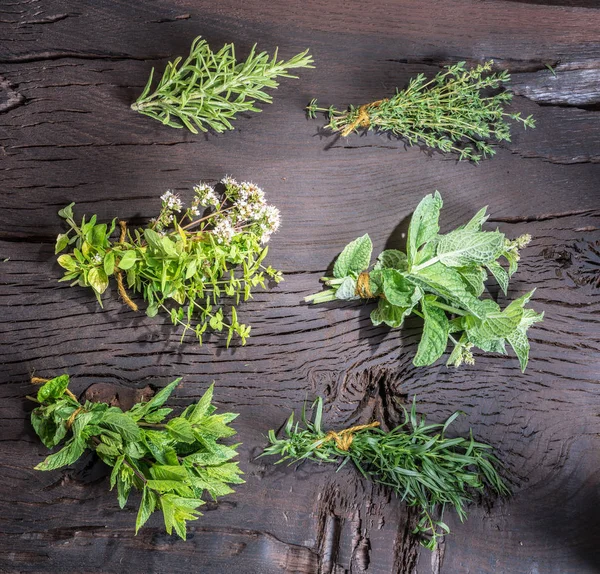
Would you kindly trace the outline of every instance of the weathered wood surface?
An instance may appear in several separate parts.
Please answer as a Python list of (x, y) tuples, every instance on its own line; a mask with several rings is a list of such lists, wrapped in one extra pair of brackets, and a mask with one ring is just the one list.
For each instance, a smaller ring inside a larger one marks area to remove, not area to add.
[[(0, 377), (0, 572), (279, 573), (591, 573), (600, 570), (600, 317), (600, 111), (600, 12), (595, 1), (547, 2), (380, 0), (373, 2), (204, 2), (185, 0), (144, 2), (6, 0), (0, 3), (0, 315), (2, 373)], [(62, 227), (55, 211), (72, 200), (80, 212), (140, 221), (155, 215), (161, 193), (169, 187), (186, 195), (194, 181), (220, 179), (225, 173), (258, 182), (283, 212), (283, 228), (272, 240), (270, 263), (286, 272), (286, 281), (241, 308), (242, 317), (254, 326), (248, 346), (228, 349), (215, 338), (202, 347), (178, 343), (179, 335), (161, 319), (147, 319), (120, 304), (113, 290), (101, 311), (88, 292), (57, 283), (60, 271), (53, 258), (53, 239)], [(532, 360), (524, 375), (514, 357), (478, 356), (474, 368), (412, 367), (420, 323), (411, 320), (400, 333), (371, 326), (368, 308), (346, 303), (311, 308), (301, 303), (345, 243), (368, 230), (377, 248), (397, 243), (419, 198), (439, 188), (446, 202), (442, 225), (447, 230), (487, 203), (495, 225), (510, 235), (528, 232), (534, 236), (510, 291), (513, 296), (536, 286), (534, 307), (547, 313), (545, 322), (532, 330)], [(242, 413), (237, 422), (247, 483), (192, 523), (187, 543), (165, 535), (158, 515), (134, 538), (135, 505), (119, 511), (114, 493), (107, 492), (106, 469), (90, 457), (66, 472), (39, 473), (31, 469), (46, 453), (28, 423), (28, 378), (33, 371), (42, 377), (71, 372), (77, 392), (102, 381), (123, 392), (186, 377), (176, 402), (184, 406), (216, 379), (218, 405)], [(275, 467), (257, 459), (268, 429), (280, 426), (290, 410), (318, 392), (327, 398), (327, 424), (337, 426), (375, 418), (391, 424), (398, 418), (397, 401), (417, 394), (423, 413), (438, 421), (460, 407), (469, 414), (458, 426), (497, 446), (514, 489), (514, 498), (473, 507), (465, 525), (448, 515), (453, 532), (435, 555), (420, 548), (409, 533), (414, 516), (390, 494), (363, 481), (350, 469)], [(538, 129), (515, 134), (494, 159), (475, 166), (374, 135), (341, 139), (319, 135), (321, 123), (304, 119), (302, 108), (313, 97), (339, 105), (376, 100), (418, 72), (435, 73), (444, 62), (493, 58), (514, 75), (515, 108), (538, 117)], [(310, 46), (318, 66), (283, 84), (262, 114), (238, 119), (234, 133), (200, 136), (170, 129), (128, 110), (153, 65), (161, 69), (167, 57), (185, 53), (192, 38), (200, 33), (215, 45), (234, 40), (241, 55), (254, 43), (288, 57)]]

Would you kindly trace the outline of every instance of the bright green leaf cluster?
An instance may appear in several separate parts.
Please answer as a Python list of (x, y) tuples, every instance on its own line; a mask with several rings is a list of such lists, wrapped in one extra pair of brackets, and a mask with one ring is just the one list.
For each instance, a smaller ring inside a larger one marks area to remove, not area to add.
[(62, 448), (36, 466), (37, 470), (49, 471), (73, 464), (88, 448), (96, 452), (100, 459), (113, 469), (110, 478), (111, 491), (116, 485), (120, 508), (125, 506), (132, 488), (141, 491), (142, 495), (136, 523), (136, 533), (155, 510), (162, 510), (166, 530), (170, 535), (173, 530), (185, 541), (186, 535), (186, 521), (197, 519), (201, 514), (197, 509), (204, 503), (201, 497), (205, 490), (213, 499), (234, 492), (229, 485), (243, 483), (238, 463), (230, 461), (237, 455), (237, 445), (227, 446), (219, 443), (220, 438), (233, 436), (236, 431), (227, 425), (238, 416), (232, 413), (214, 414), (215, 408), (212, 404), (213, 384), (198, 402), (187, 407), (181, 414), (166, 421), (173, 409), (162, 407), (181, 379), (176, 380), (160, 391), (149, 402), (137, 404), (128, 411), (102, 403), (85, 402), (82, 406), (67, 389), (70, 376), (62, 375), (45, 383), (39, 390), (35, 400), (41, 404), (31, 414), (32, 425), (46, 447), (54, 448), (64, 441)]
[[(482, 225), (487, 219), (486, 208), (481, 209), (469, 222), (449, 233), (440, 236), (438, 223), (442, 202), (441, 196), (437, 193), (425, 197), (416, 208), (408, 230), (406, 251), (386, 250), (380, 254), (374, 266), (370, 265), (372, 246), (369, 236), (365, 235), (350, 243), (336, 260), (332, 278), (322, 278), (331, 289), (305, 298), (307, 302), (320, 303), (333, 300), (378, 299), (378, 307), (370, 314), (374, 326), (383, 323), (391, 327), (401, 327), (405, 318), (413, 312), (424, 320), (423, 334), (413, 363), (417, 366), (431, 365), (442, 356), (449, 342), (455, 345), (447, 364), (458, 366), (464, 362), (470, 364), (474, 361), (471, 349), (477, 347), (484, 351), (506, 354), (506, 342), (510, 344), (520, 361), (521, 369), (525, 370), (529, 355), (528, 327), (543, 319), (543, 314), (525, 307), (532, 295), (533, 290), (513, 301), (503, 310), (493, 299), (481, 299), (489, 273), (494, 277), (506, 296), (510, 276), (517, 270), (520, 249), (532, 239), (527, 235), (509, 241), (500, 231), (482, 231)], [(502, 257), (508, 262), (508, 270), (497, 262)]]
[(218, 52), (213, 52), (205, 40), (198, 36), (192, 44), (189, 55), (183, 62), (181, 57), (168, 64), (162, 78), (151, 94), (154, 68), (143, 92), (131, 108), (175, 128), (186, 128), (196, 134), (199, 130), (205, 132), (210, 128), (219, 133), (233, 128), (231, 121), (240, 113), (262, 111), (254, 105), (257, 101), (271, 103), (272, 98), (264, 89), (278, 87), (277, 77), (296, 78), (287, 71), (297, 68), (312, 68), (313, 59), (306, 50), (287, 61), (277, 61), (277, 50), (271, 59), (266, 52), (256, 53), (256, 44), (251, 50), (245, 62), (236, 61), (234, 44), (227, 44)]
[[(375, 428), (354, 427), (343, 431), (325, 433), (321, 428), (323, 402), (320, 396), (313, 405), (314, 421), (310, 422), (303, 411), (302, 419), (306, 429), (300, 428), (292, 413), (285, 428), (285, 437), (278, 440), (274, 431), (269, 431), (270, 446), (264, 450), (263, 455), (280, 455), (279, 463), (288, 460), (292, 463), (306, 460), (343, 465), (351, 461), (365, 478), (389, 487), (409, 505), (419, 508), (421, 518), (415, 531), (424, 537), (422, 544), (433, 550), (438, 538), (450, 530), (443, 520), (444, 509), (447, 505), (454, 507), (462, 522), (466, 517), (465, 505), (472, 501), (474, 492), (483, 492), (487, 487), (499, 494), (510, 493), (493, 465), (498, 462), (489, 445), (475, 441), (471, 435), (467, 438), (447, 438), (444, 433), (461, 412), (456, 412), (443, 424), (426, 424), (425, 418), (417, 415), (414, 400), (410, 413), (404, 412), (406, 422), (388, 432)], [(334, 440), (348, 432), (344, 443)], [(439, 509), (441, 517), (438, 521), (434, 517)]]
[[(245, 344), (251, 327), (238, 322), (235, 306), (251, 297), (251, 290), (259, 285), (265, 288), (265, 280), (282, 281), (281, 273), (261, 264), (269, 251), (265, 244), (280, 225), (279, 211), (273, 206), (266, 204), (264, 192), (256, 185), (227, 177), (222, 180), (223, 193), (219, 194), (208, 184), (200, 184), (194, 187), (195, 196), (189, 208), (184, 210), (181, 200), (169, 190), (162, 197), (162, 210), (146, 229), (122, 232), (119, 240), (111, 238), (116, 226), (116, 219), (109, 225), (97, 222), (96, 214), (87, 221), (85, 215), (79, 225), (74, 221), (73, 203), (59, 212), (71, 228), (67, 233), (59, 235), (56, 242), (56, 254), (71, 246), (73, 251), (58, 256), (58, 262), (66, 271), (61, 281), (70, 281), (75, 285), (91, 287), (100, 303), (112, 275), (116, 277), (122, 297), (133, 309), (138, 308), (128, 297), (125, 287), (142, 295), (147, 304), (146, 314), (152, 318), (162, 310), (169, 314), (174, 325), (183, 325), (182, 337), (192, 329), (201, 345), (206, 328), (227, 332), (227, 346), (236, 333)], [(221, 300), (225, 297), (231, 308), (228, 319), (224, 313)]]
[(330, 122), (326, 127), (345, 136), (362, 128), (384, 131), (403, 138), (411, 145), (421, 144), (447, 152), (457, 152), (460, 158), (477, 162), (496, 153), (489, 140), (510, 141), (510, 127), (506, 120), (510, 119), (522, 122), (525, 127), (536, 127), (533, 117), (522, 118), (520, 113), (507, 113), (503, 108), (512, 98), (512, 93), (504, 91), (493, 95), (482, 95), (487, 90), (496, 89), (511, 79), (507, 72), (491, 73), (493, 61), (489, 61), (468, 70), (464, 62), (459, 62), (429, 80), (422, 74), (411, 80), (407, 88), (388, 98), (357, 107), (351, 105), (347, 111), (318, 107), (317, 100), (312, 100), (307, 109), (310, 117), (315, 117), (317, 111), (328, 112)]

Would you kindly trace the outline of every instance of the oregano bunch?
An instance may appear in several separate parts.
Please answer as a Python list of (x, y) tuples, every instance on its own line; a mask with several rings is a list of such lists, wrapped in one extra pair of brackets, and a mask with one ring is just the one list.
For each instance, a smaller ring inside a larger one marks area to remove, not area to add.
[[(162, 205), (160, 213), (144, 228), (131, 231), (121, 220), (119, 238), (113, 237), (116, 226), (116, 219), (109, 225), (97, 222), (96, 214), (76, 224), (72, 204), (58, 212), (70, 227), (68, 232), (57, 237), (55, 252), (59, 254), (68, 247), (72, 250), (58, 257), (58, 262), (66, 271), (61, 281), (92, 288), (101, 306), (101, 296), (108, 287), (110, 277), (115, 277), (118, 289), (124, 301), (135, 311), (139, 309), (129, 296), (127, 290), (140, 294), (147, 303), (146, 314), (152, 318), (162, 311), (169, 314), (173, 324), (183, 326), (182, 340), (188, 330), (193, 331), (200, 344), (208, 327), (217, 332), (227, 331), (227, 346), (235, 333), (245, 345), (251, 327), (238, 322), (236, 305), (251, 298), (251, 290), (259, 285), (264, 288), (267, 278), (279, 283), (282, 279), (281, 273), (262, 263), (268, 252), (267, 243), (280, 224), (280, 215), (276, 207), (267, 204), (263, 190), (254, 184), (247, 182), (239, 183), (231, 177), (224, 177), (219, 192), (206, 183), (194, 186), (194, 197), (189, 207), (184, 209), (181, 199), (170, 190), (161, 196)], [(229, 318), (224, 313), (224, 303), (230, 307)]]
[[(494, 466), (498, 462), (489, 445), (475, 441), (471, 432), (469, 438), (447, 438), (444, 433), (461, 412), (456, 412), (442, 424), (427, 424), (425, 418), (417, 414), (414, 399), (410, 412), (404, 411), (404, 423), (388, 432), (382, 430), (377, 422), (336, 431), (325, 432), (321, 428), (323, 401), (320, 396), (313, 405), (314, 421), (308, 421), (304, 409), (302, 415), (303, 428), (295, 422), (293, 412), (286, 424), (283, 438), (278, 439), (273, 429), (268, 434), (270, 444), (261, 455), (275, 455), (281, 457), (275, 464), (287, 461), (291, 464), (307, 460), (337, 464), (339, 469), (350, 461), (364, 477), (392, 489), (404, 502), (419, 509), (420, 519), (413, 533), (422, 535), (422, 544), (433, 551), (440, 537), (449, 532), (449, 527), (442, 521), (446, 506), (453, 506), (462, 522), (467, 517), (465, 505), (473, 501), (475, 493), (481, 493), (488, 489), (505, 496), (510, 493)], [(440, 518), (436, 518), (439, 510)]]
[(152, 92), (154, 68), (142, 93), (131, 108), (174, 128), (186, 128), (193, 133), (206, 132), (210, 128), (219, 133), (233, 128), (231, 121), (240, 113), (262, 111), (254, 105), (258, 102), (272, 103), (272, 98), (264, 89), (278, 87), (277, 77), (297, 78), (288, 72), (297, 68), (312, 68), (313, 59), (306, 50), (287, 61), (279, 60), (277, 50), (271, 58), (266, 52), (257, 53), (255, 44), (245, 61), (237, 62), (234, 44), (226, 44), (217, 52), (213, 52), (206, 41), (198, 36), (192, 43), (189, 56), (184, 60), (180, 57), (168, 64), (160, 81)]
[[(524, 372), (528, 361), (530, 345), (527, 336), (528, 328), (543, 319), (543, 314), (525, 307), (533, 294), (533, 290), (514, 300), (503, 309), (491, 298), (481, 299), (489, 273), (494, 277), (506, 296), (509, 279), (517, 270), (520, 250), (532, 240), (528, 234), (511, 240), (499, 231), (483, 231), (482, 226), (487, 219), (486, 208), (482, 208), (469, 222), (446, 234), (439, 234), (439, 217), (443, 202), (437, 190), (434, 195), (427, 195), (416, 208), (408, 228), (406, 252), (393, 249), (383, 251), (371, 266), (372, 242), (367, 234), (348, 244), (334, 263), (333, 276), (321, 278), (330, 289), (304, 298), (306, 302), (319, 303), (335, 300), (375, 299), (379, 303), (370, 315), (373, 325), (385, 324), (394, 328), (401, 327), (405, 318), (411, 314), (419, 315), (424, 321), (422, 336), (412, 363), (416, 366), (431, 365), (443, 355), (450, 342), (454, 347), (446, 364), (458, 367), (463, 363), (474, 364), (472, 348), (476, 347), (484, 351), (506, 354), (506, 342), (513, 348)], [(509, 264), (507, 270), (497, 261), (502, 258)]]
[(215, 385), (210, 387), (198, 402), (190, 405), (178, 416), (170, 417), (173, 409), (163, 406), (181, 379), (175, 380), (152, 397), (148, 402), (135, 404), (128, 412), (104, 403), (86, 402), (82, 405), (68, 388), (69, 376), (65, 374), (48, 381), (39, 389), (36, 397), (28, 397), (40, 405), (31, 412), (32, 425), (45, 446), (51, 448), (62, 446), (34, 468), (48, 472), (75, 463), (87, 449), (94, 451), (103, 462), (112, 468), (110, 479), (111, 491), (116, 485), (119, 505), (123, 509), (133, 487), (142, 493), (135, 526), (136, 534), (155, 510), (162, 512), (166, 531), (170, 534), (174, 530), (182, 539), (186, 540), (186, 522), (197, 519), (201, 514), (197, 509), (205, 503), (201, 498), (206, 491), (214, 500), (235, 491), (228, 485), (243, 483), (238, 463), (231, 460), (237, 455), (237, 445), (227, 446), (220, 443), (220, 439), (234, 435), (236, 431), (227, 425), (239, 415), (230, 413), (214, 414), (216, 409), (211, 403)]
[(307, 108), (310, 117), (315, 118), (318, 111), (327, 112), (330, 121), (326, 127), (345, 136), (362, 129), (382, 131), (404, 138), (411, 145), (421, 144), (447, 152), (456, 152), (461, 160), (470, 160), (477, 162), (496, 153), (491, 141), (510, 141), (510, 126), (507, 120), (521, 122), (524, 127), (535, 128), (535, 121), (531, 115), (523, 119), (520, 113), (505, 112), (504, 107), (512, 98), (512, 93), (505, 91), (489, 94), (490, 90), (495, 91), (511, 79), (507, 71), (492, 73), (493, 60), (468, 69), (464, 61), (448, 67), (429, 80), (422, 73), (410, 80), (408, 87), (403, 90), (397, 90), (395, 95), (360, 106), (351, 106), (346, 110), (318, 107), (317, 100), (313, 99)]

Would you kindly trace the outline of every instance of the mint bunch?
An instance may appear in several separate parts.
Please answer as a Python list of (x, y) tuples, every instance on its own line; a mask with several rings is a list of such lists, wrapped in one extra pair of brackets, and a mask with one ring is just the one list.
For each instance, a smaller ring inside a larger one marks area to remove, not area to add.
[[(543, 314), (525, 307), (535, 290), (516, 299), (503, 309), (490, 298), (481, 299), (489, 274), (494, 277), (506, 296), (510, 277), (517, 271), (520, 250), (532, 239), (528, 234), (509, 241), (501, 231), (483, 231), (482, 226), (487, 219), (486, 208), (481, 209), (470, 221), (447, 234), (439, 235), (439, 217), (443, 202), (438, 191), (422, 200), (416, 208), (408, 230), (406, 252), (392, 249), (383, 251), (371, 267), (372, 243), (367, 234), (347, 245), (334, 264), (333, 276), (321, 279), (330, 289), (304, 298), (308, 302), (319, 303), (334, 300), (378, 299), (378, 306), (370, 315), (374, 325), (385, 324), (393, 328), (401, 327), (405, 318), (414, 313), (424, 320), (423, 334), (413, 361), (414, 366), (431, 365), (444, 354), (449, 342), (454, 346), (447, 363), (458, 367), (461, 363), (473, 364), (473, 346), (487, 352), (506, 354), (506, 342), (514, 349), (523, 372), (528, 362), (530, 347), (526, 331), (535, 323), (543, 320)], [(506, 261), (507, 269), (497, 261), (502, 258)]]
[(166, 420), (174, 409), (162, 407), (181, 380), (177, 379), (161, 390), (148, 402), (135, 404), (128, 412), (104, 403), (81, 402), (68, 390), (69, 376), (65, 374), (46, 382), (39, 390), (36, 398), (29, 397), (40, 404), (31, 414), (32, 425), (45, 446), (52, 449), (62, 443), (62, 448), (36, 466), (36, 470), (49, 471), (73, 464), (88, 449), (93, 450), (103, 462), (112, 468), (110, 479), (111, 490), (116, 486), (120, 508), (125, 506), (132, 488), (141, 491), (142, 495), (136, 522), (136, 534), (156, 509), (162, 511), (166, 530), (170, 535), (174, 529), (182, 539), (186, 540), (186, 521), (197, 519), (202, 514), (196, 509), (205, 503), (201, 498), (205, 490), (213, 499), (234, 492), (229, 485), (243, 483), (238, 463), (230, 460), (237, 455), (237, 445), (227, 446), (219, 443), (220, 439), (234, 435), (236, 431), (227, 425), (238, 416), (232, 413), (214, 414), (215, 408), (212, 404), (213, 384), (198, 402), (189, 406), (179, 415)]

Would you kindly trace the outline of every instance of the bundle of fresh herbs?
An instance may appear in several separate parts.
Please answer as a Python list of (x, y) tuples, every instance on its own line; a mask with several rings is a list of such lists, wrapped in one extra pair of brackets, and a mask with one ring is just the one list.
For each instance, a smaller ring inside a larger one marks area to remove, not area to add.
[(234, 492), (229, 485), (243, 483), (238, 463), (230, 460), (237, 455), (237, 445), (227, 446), (220, 444), (219, 439), (234, 435), (236, 431), (227, 425), (238, 416), (232, 413), (214, 414), (215, 407), (211, 405), (213, 390), (212, 385), (198, 402), (187, 407), (181, 414), (166, 421), (173, 409), (162, 407), (181, 379), (175, 380), (156, 394), (150, 401), (137, 404), (127, 411), (101, 403), (86, 402), (82, 405), (68, 388), (69, 376), (65, 374), (48, 381), (39, 389), (36, 397), (28, 397), (40, 405), (31, 414), (32, 425), (45, 446), (52, 449), (62, 443), (62, 448), (34, 468), (38, 470), (49, 471), (73, 464), (88, 449), (93, 450), (103, 462), (112, 468), (110, 479), (111, 490), (116, 484), (119, 504), (123, 509), (134, 486), (142, 495), (136, 522), (136, 533), (155, 510), (162, 510), (166, 530), (170, 535), (173, 529), (181, 538), (186, 539), (186, 521), (195, 520), (202, 514), (197, 510), (204, 503), (201, 497), (205, 490), (213, 499)]
[(286, 61), (278, 61), (276, 51), (271, 59), (266, 52), (256, 53), (256, 44), (245, 61), (237, 62), (233, 44), (227, 44), (218, 52), (213, 52), (205, 40), (199, 37), (193, 41), (189, 55), (183, 62), (181, 57), (168, 64), (161, 80), (151, 93), (154, 68), (142, 93), (131, 108), (174, 128), (186, 128), (194, 133), (205, 132), (210, 128), (219, 133), (233, 128), (231, 121), (241, 112), (261, 112), (255, 105), (256, 101), (270, 103), (272, 98), (264, 89), (278, 87), (277, 77), (296, 78), (288, 72), (297, 68), (312, 68), (313, 60), (307, 50)]
[[(203, 183), (194, 187), (195, 196), (190, 207), (185, 210), (179, 197), (169, 190), (162, 197), (162, 208), (158, 216), (144, 229), (127, 230), (125, 222), (120, 222), (120, 239), (110, 239), (116, 227), (116, 219), (109, 225), (98, 222), (95, 214), (88, 221), (84, 215), (80, 225), (75, 222), (72, 204), (58, 212), (71, 227), (68, 232), (57, 237), (56, 254), (72, 245), (72, 252), (58, 256), (58, 262), (66, 271), (61, 281), (70, 281), (75, 285), (91, 287), (99, 302), (109, 283), (109, 277), (115, 276), (121, 297), (133, 310), (138, 309), (127, 293), (127, 288), (142, 295), (147, 304), (146, 314), (152, 318), (161, 310), (169, 313), (173, 324), (183, 326), (182, 340), (188, 330), (193, 330), (200, 344), (208, 326), (215, 331), (227, 331), (227, 346), (236, 333), (245, 344), (251, 328), (238, 322), (235, 305), (251, 297), (251, 289), (259, 284), (265, 289), (265, 280), (282, 281), (281, 273), (262, 264), (268, 250), (264, 245), (279, 226), (280, 218), (278, 209), (267, 204), (262, 189), (251, 183), (239, 183), (229, 176), (222, 180), (223, 193), (216, 193), (213, 187)], [(220, 301), (222, 296), (227, 296), (231, 307), (229, 320), (225, 319)], [(198, 317), (197, 325), (192, 325), (194, 316)]]
[[(414, 400), (409, 414), (404, 410), (405, 422), (389, 432), (382, 430), (377, 422), (352, 427), (339, 431), (324, 432), (321, 427), (323, 400), (319, 397), (313, 405), (314, 420), (310, 423), (303, 410), (302, 419), (305, 429), (294, 423), (293, 413), (287, 421), (284, 438), (278, 439), (273, 429), (269, 433), (270, 446), (264, 450), (263, 455), (276, 455), (281, 458), (276, 464), (288, 460), (292, 463), (306, 460), (338, 464), (340, 468), (350, 461), (365, 478), (389, 487), (409, 505), (419, 509), (420, 519), (414, 532), (423, 536), (422, 544), (431, 549), (435, 548), (438, 538), (450, 530), (443, 520), (445, 506), (453, 506), (462, 522), (466, 517), (465, 505), (473, 500), (473, 494), (489, 488), (499, 494), (510, 494), (494, 466), (498, 462), (489, 445), (474, 441), (472, 434), (467, 438), (447, 438), (444, 433), (461, 412), (455, 412), (444, 424), (426, 424), (425, 418), (417, 415)], [(439, 510), (440, 519), (435, 518)]]
[(338, 110), (333, 107), (320, 109), (315, 98), (307, 108), (310, 117), (315, 117), (318, 111), (327, 112), (330, 121), (326, 127), (345, 136), (361, 129), (384, 131), (403, 138), (411, 145), (421, 144), (447, 152), (456, 152), (460, 158), (476, 162), (496, 152), (489, 140), (510, 141), (510, 127), (506, 119), (511, 119), (522, 123), (524, 127), (536, 127), (533, 117), (522, 118), (520, 113), (509, 113), (504, 111), (504, 107), (513, 97), (508, 90), (486, 96), (487, 90), (495, 90), (510, 80), (509, 72), (492, 73), (492, 60), (468, 70), (464, 61), (448, 67), (429, 81), (422, 73), (410, 81), (406, 89), (397, 91), (393, 96), (356, 107), (351, 105), (348, 110)]
[[(391, 327), (401, 327), (405, 318), (413, 312), (424, 320), (423, 334), (413, 361), (415, 366), (431, 365), (444, 354), (449, 341), (455, 346), (448, 360), (448, 365), (472, 364), (474, 360), (471, 350), (474, 346), (486, 352), (506, 353), (506, 341), (513, 347), (524, 372), (528, 361), (530, 345), (527, 336), (528, 327), (543, 319), (543, 314), (524, 307), (535, 291), (529, 292), (510, 303), (503, 311), (493, 299), (481, 299), (489, 273), (494, 277), (506, 296), (510, 276), (517, 270), (520, 249), (532, 239), (528, 234), (509, 241), (500, 231), (482, 231), (482, 225), (487, 219), (486, 208), (481, 209), (469, 222), (446, 234), (440, 235), (438, 221), (443, 202), (437, 190), (434, 195), (428, 195), (417, 206), (408, 229), (406, 252), (393, 249), (383, 251), (371, 268), (372, 244), (368, 234), (356, 239), (345, 248), (335, 262), (333, 276), (321, 278), (330, 289), (305, 298), (306, 302), (319, 303), (334, 300), (378, 299), (378, 306), (370, 315), (374, 325), (386, 324)], [(508, 262), (508, 271), (496, 261), (502, 257)]]

